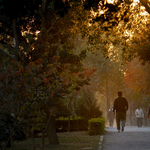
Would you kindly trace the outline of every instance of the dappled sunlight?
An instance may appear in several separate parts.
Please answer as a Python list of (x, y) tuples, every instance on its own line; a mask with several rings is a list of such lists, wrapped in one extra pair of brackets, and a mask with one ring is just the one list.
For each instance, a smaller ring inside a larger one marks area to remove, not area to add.
[(113, 4), (115, 0), (107, 0), (107, 2)]

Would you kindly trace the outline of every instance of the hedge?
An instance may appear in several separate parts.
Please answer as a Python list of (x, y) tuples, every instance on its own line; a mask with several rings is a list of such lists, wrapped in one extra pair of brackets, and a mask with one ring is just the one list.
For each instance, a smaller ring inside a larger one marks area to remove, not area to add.
[(105, 130), (105, 118), (103, 117), (99, 117), (101, 118), (93, 118), (88, 121), (89, 128), (88, 133), (90, 135), (100, 135), (104, 134)]
[[(87, 131), (88, 129), (88, 120), (84, 119), (80, 117), (74, 118), (71, 117), (70, 120), (70, 131)], [(67, 132), (68, 130), (68, 118), (60, 117), (62, 118), (58, 118), (56, 121), (56, 131), (59, 132)]]

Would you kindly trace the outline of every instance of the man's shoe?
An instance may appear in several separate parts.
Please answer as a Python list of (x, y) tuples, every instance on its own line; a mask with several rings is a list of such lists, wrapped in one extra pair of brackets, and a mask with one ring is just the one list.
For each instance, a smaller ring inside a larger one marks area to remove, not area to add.
[(124, 126), (122, 126), (122, 133), (124, 130)]
[(120, 132), (120, 130), (117, 131)]

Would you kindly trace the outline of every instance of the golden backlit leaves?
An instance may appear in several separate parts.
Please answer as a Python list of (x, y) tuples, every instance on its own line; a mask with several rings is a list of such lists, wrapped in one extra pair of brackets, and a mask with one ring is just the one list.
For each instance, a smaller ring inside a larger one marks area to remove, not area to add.
[[(139, 24), (136, 25), (136, 23), (133, 27), (133, 30), (131, 27), (132, 35), (131, 33), (129, 40), (128, 38), (128, 42), (126, 39), (126, 52), (128, 53), (126, 53), (131, 59), (135, 57), (136, 56), (140, 56), (140, 59), (142, 59), (146, 61), (148, 60), (149, 52), (148, 53), (149, 45), (150, 29), (150, 17), (148, 14), (147, 16), (143, 16), (143, 20), (140, 21)], [(144, 21), (147, 20), (146, 22)]]

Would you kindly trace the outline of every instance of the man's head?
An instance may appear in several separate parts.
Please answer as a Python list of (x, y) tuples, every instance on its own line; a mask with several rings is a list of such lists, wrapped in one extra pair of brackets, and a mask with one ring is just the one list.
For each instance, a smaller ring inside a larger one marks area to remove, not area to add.
[(122, 95), (122, 91), (118, 91), (118, 96), (121, 97)]

